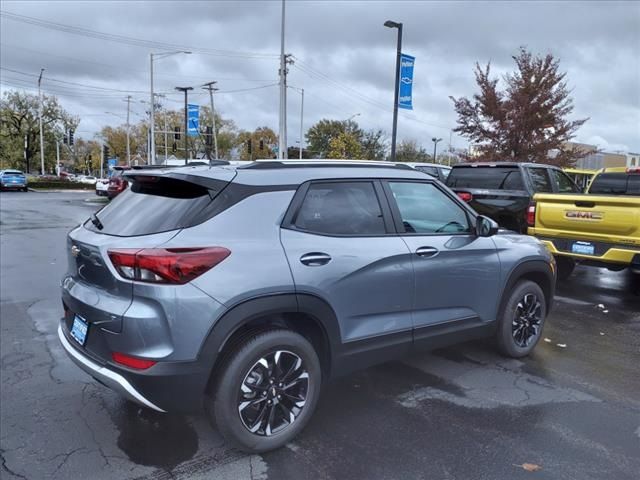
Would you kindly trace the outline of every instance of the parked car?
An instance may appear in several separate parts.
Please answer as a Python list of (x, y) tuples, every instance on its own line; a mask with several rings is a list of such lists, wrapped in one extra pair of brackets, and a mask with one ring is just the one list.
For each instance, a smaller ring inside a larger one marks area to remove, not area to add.
[(446, 183), (451, 188), (476, 211), (493, 219), (501, 226), (519, 233), (526, 233), (528, 226), (533, 225), (533, 196), (537, 193), (581, 193), (580, 189), (560, 168), (549, 165), (533, 163), (499, 162), (495, 163), (478, 163), (458, 164), (453, 166)]
[(5, 169), (0, 172), (0, 190), (16, 190), (27, 191), (27, 180), (25, 175), (22, 171), (11, 169)]
[(80, 183), (87, 184), (95, 185), (97, 181), (97, 178), (94, 176), (82, 176), (79, 180)]
[(131, 169), (131, 167), (125, 166), (116, 166), (113, 170), (112, 174), (109, 180), (107, 191), (107, 197), (111, 200), (128, 188), (129, 182), (123, 175), (124, 172)]
[(629, 168), (621, 167), (601, 169), (592, 180), (586, 194), (578, 195), (565, 195), (539, 194), (534, 196), (534, 225), (527, 231), (545, 243), (550, 251), (557, 257), (558, 274), (561, 279), (569, 276), (577, 263), (602, 267), (614, 270), (629, 268), (634, 272), (640, 274), (640, 167)]
[(539, 340), (555, 291), (555, 263), (545, 246), (533, 237), (499, 232), (496, 222), (474, 211), (439, 181), (408, 168), (381, 162), (318, 161), (290, 162), (266, 161), (239, 168), (223, 167), (124, 172), (132, 186), (68, 235), (69, 270), (62, 282), (62, 299), (65, 313), (58, 328), (59, 341), (73, 361), (97, 380), (143, 406), (162, 412), (199, 410), (203, 405), (229, 442), (245, 451), (262, 452), (285, 445), (305, 427), (317, 403), (321, 386), (331, 378), (411, 352), (480, 337), (493, 337), (502, 353), (512, 358), (528, 355)]
[(450, 172), (451, 167), (445, 165), (433, 163), (411, 162), (406, 162), (406, 164), (417, 170), (421, 171), (430, 175), (438, 179), (443, 182), (445, 182)]
[(109, 180), (110, 179), (107, 178), (103, 179), (97, 179), (96, 183), (95, 184), (96, 191), (96, 195), (101, 196), (107, 196), (107, 191), (109, 184)]

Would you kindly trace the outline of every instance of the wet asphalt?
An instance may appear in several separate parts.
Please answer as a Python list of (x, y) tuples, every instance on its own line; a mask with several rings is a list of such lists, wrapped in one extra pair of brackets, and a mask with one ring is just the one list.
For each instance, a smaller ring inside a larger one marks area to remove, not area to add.
[(24, 193), (4, 192), (0, 194), (0, 446), (2, 479), (307, 479), (638, 479), (640, 460), (640, 281), (629, 273), (579, 267), (569, 281), (559, 284), (557, 301), (535, 353), (522, 361), (498, 357), (489, 341), (469, 343), (384, 364), (328, 384), (311, 423), (294, 442), (277, 451), (261, 455), (248, 455), (231, 449), (205, 417), (158, 414), (126, 402), (75, 367), (59, 346), (55, 330), (62, 312), (58, 286), (66, 267), (65, 234), (99, 206), (85, 201), (90, 193)]

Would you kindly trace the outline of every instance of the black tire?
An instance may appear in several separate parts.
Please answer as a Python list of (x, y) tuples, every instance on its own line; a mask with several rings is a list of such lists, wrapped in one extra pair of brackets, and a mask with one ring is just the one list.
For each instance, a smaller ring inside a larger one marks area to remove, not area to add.
[[(237, 346), (225, 362), (217, 377), (207, 410), (221, 433), (229, 443), (243, 451), (258, 453), (276, 449), (286, 444), (301, 432), (308, 422), (317, 404), (322, 380), (320, 362), (312, 345), (302, 336), (292, 331), (281, 329), (275, 329), (258, 333)], [(285, 374), (279, 375), (263, 366), (263, 361), (271, 364), (280, 362), (280, 367), (288, 371), (290, 378)], [(289, 389), (282, 383), (269, 384), (268, 377), (285, 379), (284, 383), (289, 383)], [(286, 411), (295, 418), (290, 423), (284, 420)], [(305, 401), (296, 403), (289, 399), (292, 395)], [(296, 357), (301, 360), (301, 366), (290, 371), (297, 363)], [(251, 403), (245, 410), (240, 408), (247, 402)], [(257, 425), (258, 429), (254, 434), (249, 430)], [(271, 432), (271, 418), (276, 430)], [(281, 352), (275, 363), (276, 352)], [(294, 381), (296, 374), (302, 377)], [(304, 377), (304, 372), (308, 373), (308, 378)], [(301, 408), (296, 405), (303, 402)], [(285, 388), (276, 389), (278, 385)]]
[(547, 311), (546, 300), (542, 290), (535, 282), (524, 280), (517, 283), (508, 295), (499, 319), (496, 337), (498, 348), (503, 355), (514, 358), (524, 357), (532, 351), (541, 338)]
[(566, 280), (572, 273), (575, 269), (576, 263), (574, 259), (562, 256), (555, 256), (557, 267), (558, 274), (557, 272), (558, 279), (562, 280)]

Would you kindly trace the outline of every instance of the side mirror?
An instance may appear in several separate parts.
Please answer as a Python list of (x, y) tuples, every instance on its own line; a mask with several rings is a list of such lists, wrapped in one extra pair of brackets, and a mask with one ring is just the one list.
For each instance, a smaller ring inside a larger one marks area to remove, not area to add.
[(489, 237), (494, 235), (498, 232), (499, 226), (495, 221), (487, 217), (482, 215), (478, 215), (476, 219), (476, 232), (477, 236), (482, 237)]

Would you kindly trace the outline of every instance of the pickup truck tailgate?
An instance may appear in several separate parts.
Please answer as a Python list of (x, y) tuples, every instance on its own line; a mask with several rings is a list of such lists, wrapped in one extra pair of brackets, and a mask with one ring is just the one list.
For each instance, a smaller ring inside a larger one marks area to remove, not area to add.
[(572, 237), (583, 234), (587, 237), (613, 240), (617, 238), (624, 237), (626, 241), (640, 244), (640, 197), (634, 197), (586, 195), (546, 194), (538, 194), (533, 197), (536, 205), (535, 230), (536, 234), (550, 234), (562, 236), (567, 235)]

